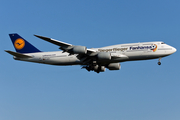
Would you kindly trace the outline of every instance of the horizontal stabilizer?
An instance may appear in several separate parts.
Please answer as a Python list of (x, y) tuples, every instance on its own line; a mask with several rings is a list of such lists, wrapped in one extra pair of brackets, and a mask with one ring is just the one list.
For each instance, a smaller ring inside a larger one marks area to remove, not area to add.
[(4, 51), (16, 57), (21, 58), (31, 58), (33, 56), (26, 55), (19, 53), (7, 50)]

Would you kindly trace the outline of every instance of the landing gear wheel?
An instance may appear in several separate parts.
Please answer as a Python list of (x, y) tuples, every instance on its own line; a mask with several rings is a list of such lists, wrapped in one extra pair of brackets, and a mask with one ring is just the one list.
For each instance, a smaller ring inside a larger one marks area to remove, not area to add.
[(161, 56), (158, 61), (158, 65), (161, 65), (161, 58), (162, 60)]
[(161, 65), (161, 62), (158, 62), (158, 65)]

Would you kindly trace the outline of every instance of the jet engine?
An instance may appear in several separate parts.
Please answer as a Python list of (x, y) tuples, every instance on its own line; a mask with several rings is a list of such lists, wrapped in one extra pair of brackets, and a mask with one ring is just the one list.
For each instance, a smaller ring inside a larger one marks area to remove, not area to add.
[(101, 52), (97, 54), (97, 56), (98, 60), (111, 60), (111, 56), (110, 53), (106, 52)]
[(106, 70), (105, 66), (103, 66), (95, 65), (94, 67), (93, 65), (93, 70), (96, 72), (104, 72)]
[(75, 54), (86, 54), (87, 52), (87, 48), (84, 46), (75, 46), (72, 48), (72, 52)]
[(120, 70), (121, 66), (120, 63), (111, 63), (107, 65), (107, 68), (110, 70)]

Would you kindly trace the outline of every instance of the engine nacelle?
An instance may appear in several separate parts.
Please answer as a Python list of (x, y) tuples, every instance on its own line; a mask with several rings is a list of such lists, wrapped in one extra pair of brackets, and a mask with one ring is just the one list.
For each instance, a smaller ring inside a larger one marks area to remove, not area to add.
[(74, 46), (72, 49), (73, 53), (76, 54), (86, 54), (87, 52), (87, 48), (84, 46)]
[(104, 72), (106, 70), (105, 66), (101, 66), (97, 65), (93, 67), (94, 71), (99, 72)]
[(107, 68), (110, 70), (120, 70), (121, 66), (120, 63), (109, 63), (111, 64), (107, 65)]
[(111, 56), (110, 53), (106, 52), (101, 52), (97, 54), (97, 56), (98, 60), (111, 60)]

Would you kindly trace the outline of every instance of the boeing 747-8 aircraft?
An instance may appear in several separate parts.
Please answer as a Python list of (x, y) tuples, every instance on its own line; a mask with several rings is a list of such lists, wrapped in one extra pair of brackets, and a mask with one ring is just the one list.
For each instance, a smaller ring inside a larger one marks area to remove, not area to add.
[(159, 59), (158, 65), (161, 65), (161, 61), (160, 63), (161, 58), (172, 54), (177, 51), (176, 50), (175, 48), (162, 42), (148, 42), (138, 43), (122, 44), (104, 47), (100, 48), (96, 48), (88, 49), (87, 47), (83, 46), (78, 46), (59, 41), (54, 39), (37, 35), (34, 35), (37, 37), (44, 40), (56, 45), (59, 46), (62, 51), (47, 52), (43, 52), (38, 49), (28, 42), (23, 38), (17, 34), (13, 34), (9, 34), (9, 35), (16, 50), (16, 52), (6, 50), (9, 54), (13, 55), (15, 60), (25, 61), (39, 63), (54, 65), (81, 65), (88, 71), (94, 71), (98, 73), (100, 72), (104, 72), (106, 68), (110, 70), (117, 70), (121, 69), (120, 62), (130, 61), (141, 60), (155, 59)]

